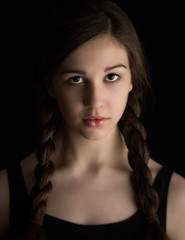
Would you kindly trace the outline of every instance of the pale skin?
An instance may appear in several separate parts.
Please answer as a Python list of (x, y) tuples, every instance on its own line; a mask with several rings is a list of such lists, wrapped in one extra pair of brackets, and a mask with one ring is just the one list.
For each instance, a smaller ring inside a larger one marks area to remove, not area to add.
[[(124, 111), (127, 101), (128, 94), (132, 91), (132, 82), (128, 59), (126, 51), (123, 46), (120, 46), (111, 36), (107, 35), (92, 40), (82, 45), (64, 60), (54, 74), (50, 82), (46, 83), (49, 95), (57, 100), (59, 107), (64, 119), (61, 127), (54, 139), (56, 147), (56, 150), (53, 161), (56, 167), (55, 175), (52, 177), (53, 189), (49, 197), (47, 207), (47, 214), (72, 222), (80, 224), (101, 224), (120, 221), (129, 218), (137, 211), (137, 207), (133, 197), (133, 192), (129, 177), (131, 169), (128, 163), (127, 154), (128, 150), (123, 137), (118, 130), (117, 123)], [(167, 233), (171, 240), (183, 240), (185, 235), (185, 182), (184, 178), (174, 172), (171, 181), (168, 194), (167, 217)], [(8, 228), (9, 224), (9, 194), (7, 176), (7, 171), (3, 170), (0, 174), (0, 190), (1, 194), (0, 199), (0, 223), (0, 236), (2, 240)], [(28, 194), (29, 196), (34, 183), (34, 176), (33, 174), (36, 163), (35, 153), (33, 153), (21, 161), (21, 165)], [(93, 128), (86, 125), (83, 120), (85, 117), (101, 115), (106, 118), (106, 122), (100, 127)], [(150, 158), (149, 165), (153, 179), (162, 166)]]

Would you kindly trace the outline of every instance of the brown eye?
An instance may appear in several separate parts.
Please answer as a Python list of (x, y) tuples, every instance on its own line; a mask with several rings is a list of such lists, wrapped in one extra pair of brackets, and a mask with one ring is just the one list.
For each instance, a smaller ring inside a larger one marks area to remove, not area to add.
[(108, 74), (105, 78), (105, 80), (109, 82), (113, 82), (119, 79), (120, 76), (117, 74), (112, 73)]
[(78, 76), (74, 76), (74, 77), (69, 78), (69, 83), (74, 84), (79, 84), (84, 82), (84, 79), (82, 77)]

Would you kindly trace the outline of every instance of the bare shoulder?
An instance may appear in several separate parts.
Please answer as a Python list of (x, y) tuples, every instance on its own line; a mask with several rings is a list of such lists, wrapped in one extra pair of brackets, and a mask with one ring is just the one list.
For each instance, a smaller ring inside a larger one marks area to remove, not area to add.
[[(167, 219), (166, 230), (170, 240), (184, 240), (185, 232), (185, 182), (185, 178), (182, 176), (174, 172), (172, 175), (168, 191), (167, 210)], [(155, 161), (151, 159), (150, 160), (148, 165), (151, 171), (153, 179), (154, 180), (162, 165)]]
[(37, 163), (36, 154), (34, 151), (33, 153), (32, 153), (22, 160), (20, 161), (21, 167), (24, 173), (27, 174), (31, 173), (32, 172), (34, 168)]
[(149, 168), (151, 172), (153, 180), (154, 181), (158, 173), (162, 166), (162, 165), (150, 158), (148, 165)]
[(7, 169), (4, 169), (0, 171), (0, 224), (0, 239), (5, 239), (6, 234), (8, 233), (9, 223), (9, 203), (10, 199), (9, 194), (9, 187), (8, 178)]
[(36, 155), (35, 152), (33, 152), (20, 162), (23, 175), (24, 180), (28, 194), (30, 195), (31, 190), (34, 184), (35, 179), (34, 176), (34, 170), (37, 163)]
[[(7, 235), (9, 230), (9, 225), (10, 205), (10, 195), (9, 186), (8, 173), (8, 169), (4, 169), (0, 171), (0, 224), (0, 239), (7, 239)], [(34, 168), (36, 164), (36, 160), (35, 153), (33, 153), (24, 159), (20, 161), (23, 174), (27, 190), (32, 187), (34, 179)]]
[(170, 184), (168, 194), (167, 218), (167, 232), (170, 238), (170, 240), (183, 240), (185, 235), (185, 178), (176, 173), (173, 173)]

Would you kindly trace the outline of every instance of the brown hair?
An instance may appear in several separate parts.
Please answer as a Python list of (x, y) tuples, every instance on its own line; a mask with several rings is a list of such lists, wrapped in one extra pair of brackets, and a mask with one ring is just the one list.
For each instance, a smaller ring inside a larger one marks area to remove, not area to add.
[(32, 207), (30, 213), (30, 226), (24, 239), (48, 239), (41, 228), (46, 210), (48, 196), (52, 188), (52, 184), (50, 180), (54, 172), (54, 167), (52, 160), (55, 148), (53, 138), (59, 126), (62, 117), (59, 111), (55, 100), (49, 97), (42, 81), (50, 81), (52, 75), (59, 63), (75, 49), (89, 40), (99, 35), (109, 34), (115, 38), (117, 42), (124, 45), (128, 55), (132, 78), (133, 88), (129, 95), (127, 105), (124, 113), (118, 124), (124, 136), (128, 149), (128, 160), (132, 169), (131, 180), (132, 185), (135, 192), (135, 198), (138, 206), (145, 216), (148, 223), (148, 230), (146, 236), (146, 240), (163, 240), (167, 239), (165, 232), (160, 225), (157, 217), (158, 199), (157, 193), (152, 186), (152, 176), (147, 164), (149, 160), (149, 153), (146, 141), (146, 132), (140, 120), (140, 105), (142, 97), (149, 87), (142, 49), (135, 30), (130, 20), (120, 7), (111, 1), (107, 0), (101, 1), (94, 0), (86, 1), (69, 1), (60, 5), (44, 20), (39, 29), (35, 50), (34, 68), (35, 72), (35, 78), (38, 82), (42, 90), (41, 109), (42, 115), (41, 134), (37, 150), (38, 165), (36, 166), (35, 173), (36, 184), (33, 188), (32, 195)]

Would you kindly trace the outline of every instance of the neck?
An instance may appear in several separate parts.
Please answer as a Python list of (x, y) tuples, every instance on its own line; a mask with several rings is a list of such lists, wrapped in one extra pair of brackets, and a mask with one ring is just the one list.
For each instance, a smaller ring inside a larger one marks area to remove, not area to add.
[(127, 155), (127, 150), (125, 142), (123, 137), (118, 128), (119, 127), (115, 127), (107, 136), (102, 139), (96, 140), (89, 140), (81, 136), (73, 134), (68, 131), (64, 131), (64, 129), (60, 129), (56, 137), (56, 142), (55, 140), (56, 148), (56, 153), (57, 158), (56, 163), (59, 167), (65, 165), (86, 170), (91, 170), (100, 168), (103, 165), (117, 166), (118, 164), (122, 163), (123, 159), (125, 159)]

